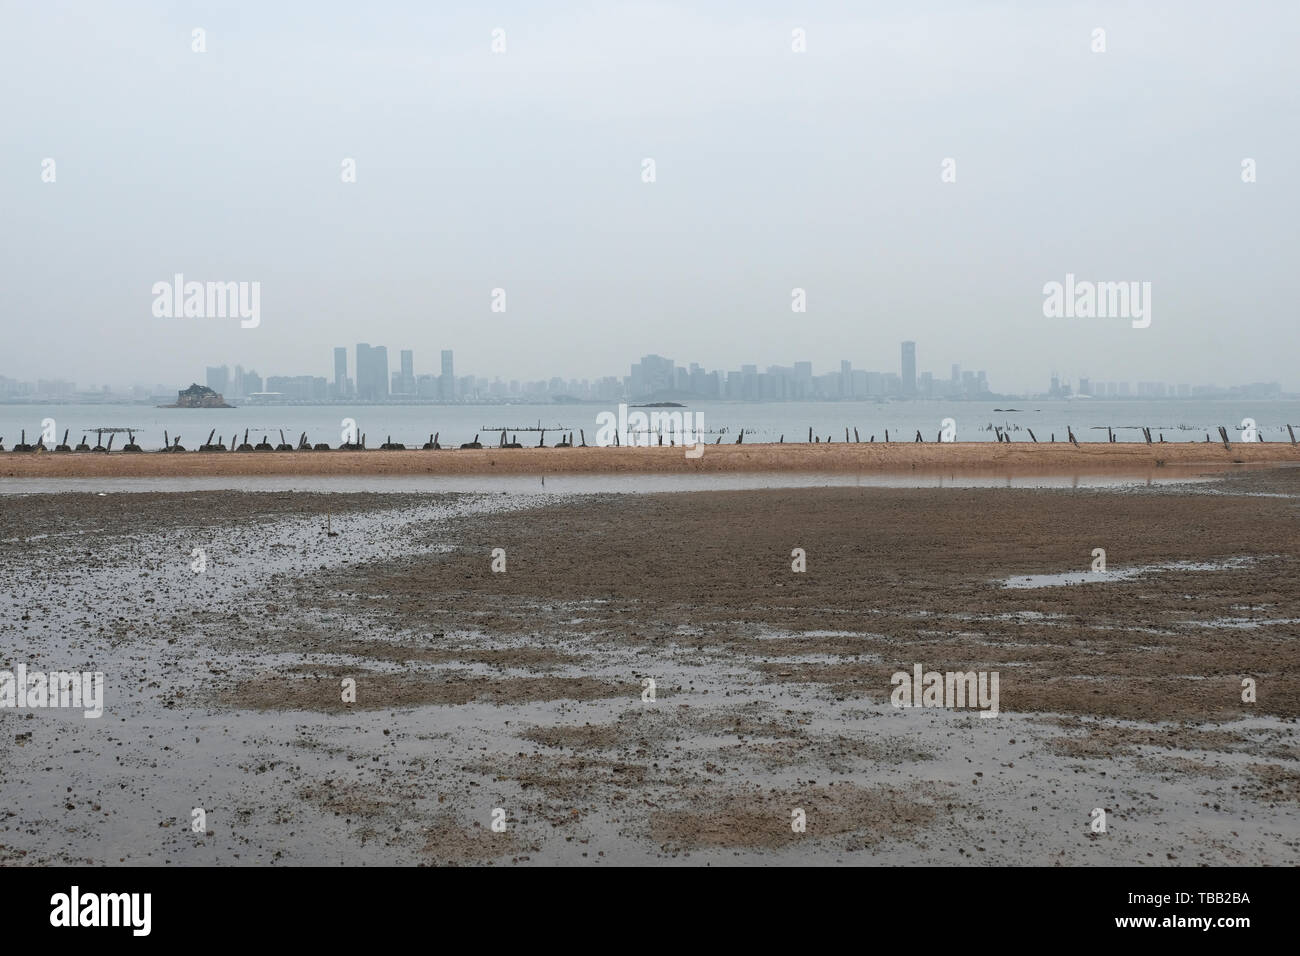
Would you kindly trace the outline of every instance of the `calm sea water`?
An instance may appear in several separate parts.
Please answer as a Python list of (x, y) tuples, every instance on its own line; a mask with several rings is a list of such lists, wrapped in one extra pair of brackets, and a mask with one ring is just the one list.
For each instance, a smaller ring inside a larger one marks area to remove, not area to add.
[[(926, 442), (935, 441), (946, 417), (955, 420), (957, 441), (995, 441), (994, 425), (1009, 430), (1014, 441), (1030, 441), (1030, 429), (1039, 441), (1065, 440), (1068, 425), (1080, 441), (1107, 441), (1106, 426), (1114, 427), (1117, 441), (1143, 441), (1142, 426), (1172, 442), (1218, 440), (1217, 426), (1226, 426), (1232, 439), (1239, 440), (1243, 419), (1252, 419), (1265, 441), (1290, 441), (1285, 425), (1292, 424), (1300, 438), (1300, 400), (1248, 401), (1081, 401), (756, 403), (698, 402), (680, 410), (700, 414), (709, 443), (720, 435), (724, 443), (735, 440), (743, 428), (746, 442), (806, 442), (810, 426), (815, 436), (841, 443), (856, 428), (860, 441), (877, 440), (912, 441), (919, 429)], [(418, 447), (436, 431), (444, 447), (470, 441), (477, 435), (486, 444), (495, 444), (504, 426), (525, 446), (538, 444), (539, 435), (524, 428), (547, 427), (546, 444), (554, 444), (561, 432), (585, 430), (588, 443), (594, 443), (599, 412), (617, 412), (617, 405), (387, 405), (247, 406), (218, 410), (157, 408), (143, 405), (0, 405), (0, 438), (7, 450), (17, 443), (22, 429), (33, 444), (46, 418), (53, 419), (58, 440), (68, 428), (73, 446), (86, 433), (94, 446), (96, 428), (133, 428), (143, 449), (161, 448), (165, 430), (192, 451), (215, 429), (229, 447), (232, 434), (247, 432), (254, 445), (265, 435), (276, 445), (281, 428), (292, 445), (304, 430), (312, 442), (340, 443), (343, 418), (353, 418), (372, 449), (387, 439)], [(126, 435), (118, 435), (113, 448), (125, 443)]]

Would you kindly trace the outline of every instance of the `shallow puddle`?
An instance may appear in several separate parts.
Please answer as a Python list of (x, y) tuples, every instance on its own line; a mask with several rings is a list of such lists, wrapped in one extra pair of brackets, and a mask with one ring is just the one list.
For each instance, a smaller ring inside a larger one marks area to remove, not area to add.
[(1111, 583), (1128, 580), (1148, 574), (1172, 571), (1211, 571), (1239, 569), (1253, 564), (1258, 559), (1253, 557), (1239, 557), (1216, 562), (1177, 562), (1112, 569), (1102, 572), (1089, 571), (1017, 576), (1004, 579), (1000, 582), (1004, 588), (1028, 589), (1091, 584)]

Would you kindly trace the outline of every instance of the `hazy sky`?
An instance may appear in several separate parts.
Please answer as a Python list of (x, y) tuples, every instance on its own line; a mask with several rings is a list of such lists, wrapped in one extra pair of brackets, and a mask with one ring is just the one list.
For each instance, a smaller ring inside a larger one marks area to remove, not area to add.
[[(848, 357), (856, 367), (897, 371), (900, 339), (917, 340), (919, 370), (986, 369), (994, 390), (1045, 389), (1047, 376), (1228, 384), (1271, 379), (1298, 390), (1300, 274), (1300, 3), (1174, 2), (640, 3), (113, 3), (4, 0), (0, 8), (0, 375), (106, 383), (201, 381), (203, 365), (239, 362), (264, 374), (332, 374), (331, 347), (364, 341), (415, 350), (416, 373), (437, 372), (437, 349), (454, 348), (458, 373), (532, 379), (622, 374), (644, 352), (721, 369), (809, 360), (823, 373)], [(1066, 277), (1152, 282), (1152, 325), (1139, 330), (1123, 319), (1044, 318), (1043, 285)], [(193, 280), (261, 282), (261, 326), (242, 330), (237, 319), (154, 318), (151, 287), (178, 272)], [(793, 287), (807, 289), (807, 313), (791, 312)], [(492, 288), (506, 289), (506, 313), (490, 312)], [(1256, 160), (1257, 183), (1242, 183), (1242, 159)], [(341, 182), (343, 159), (356, 160), (356, 183)], [(941, 162), (956, 160), (956, 182), (941, 182)], [(206, 53), (192, 52), (193, 29), (206, 30)], [(642, 159), (655, 160), (656, 182), (642, 182)], [(806, 53), (792, 52), (794, 29), (806, 30)], [(493, 30), (504, 30), (506, 53), (492, 53)], [(55, 159), (55, 182), (41, 181), (45, 158)], [(1092, 53), (1096, 27), (1105, 29), (1105, 53)]]

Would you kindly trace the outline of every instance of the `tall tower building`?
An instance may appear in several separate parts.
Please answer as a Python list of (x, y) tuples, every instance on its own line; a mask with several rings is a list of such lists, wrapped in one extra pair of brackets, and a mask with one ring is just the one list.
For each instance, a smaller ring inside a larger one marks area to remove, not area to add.
[(375, 401), (386, 399), (389, 394), (389, 370), (386, 346), (373, 347), (365, 343), (359, 343), (356, 348), (356, 395), (360, 400)]
[(356, 389), (356, 398), (363, 400), (370, 400), (374, 398), (374, 389), (370, 379), (371, 373), (371, 346), (367, 343), (358, 343), (356, 347), (355, 367)]
[(334, 384), (333, 393), (335, 398), (348, 398), (347, 356), (345, 347), (335, 347), (334, 352)]
[(454, 401), (456, 397), (453, 358), (453, 350), (441, 350), (441, 372), (439, 384), (440, 396), (443, 401)]
[(386, 400), (389, 396), (389, 368), (388, 351), (386, 346), (377, 346), (372, 349), (371, 355), (372, 361), (372, 379), (376, 386), (376, 398)]
[(400, 389), (403, 394), (411, 395), (415, 393), (415, 379), (413, 369), (413, 350), (406, 349), (400, 351)]
[(901, 392), (904, 397), (911, 398), (916, 397), (916, 346), (914, 341), (903, 341), (901, 348), (902, 369), (901, 376)]
[(224, 365), (218, 367), (206, 367), (206, 377), (207, 387), (220, 394), (224, 394), (228, 391), (229, 383), (229, 371), (228, 366)]

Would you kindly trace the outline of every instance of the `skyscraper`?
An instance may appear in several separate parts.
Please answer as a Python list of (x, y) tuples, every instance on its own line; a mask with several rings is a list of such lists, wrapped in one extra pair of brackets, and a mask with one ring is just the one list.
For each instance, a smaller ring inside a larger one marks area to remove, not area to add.
[(440, 398), (444, 401), (455, 401), (456, 395), (453, 362), (453, 350), (441, 350)]
[(812, 363), (808, 361), (795, 361), (793, 367), (793, 397), (798, 399), (805, 400), (812, 397), (813, 386)]
[(406, 349), (400, 351), (400, 390), (403, 394), (410, 395), (415, 394), (415, 378), (413, 370), (413, 350)]
[(646, 355), (631, 367), (632, 397), (647, 397), (659, 392), (671, 391), (675, 385), (675, 366), (672, 360), (656, 355)]
[(220, 394), (224, 394), (228, 391), (229, 381), (229, 368), (224, 365), (219, 367), (206, 367), (206, 377), (207, 387)]
[(365, 343), (359, 343), (356, 348), (356, 392), (359, 399), (370, 401), (386, 399), (389, 394), (389, 366), (386, 346), (373, 347)]
[(374, 391), (373, 386), (370, 380), (371, 368), (371, 346), (367, 343), (358, 343), (356, 347), (355, 367), (356, 389), (356, 398), (363, 400), (373, 399)]
[(333, 394), (335, 398), (348, 398), (348, 392), (346, 347), (335, 347), (334, 352), (334, 377)]
[(372, 349), (372, 379), (378, 386), (378, 399), (387, 399), (389, 395), (389, 367), (388, 354), (386, 346), (377, 346)]
[(916, 396), (916, 345), (914, 341), (904, 341), (901, 348), (902, 358), (902, 382), (901, 389), (903, 397), (912, 398)]

